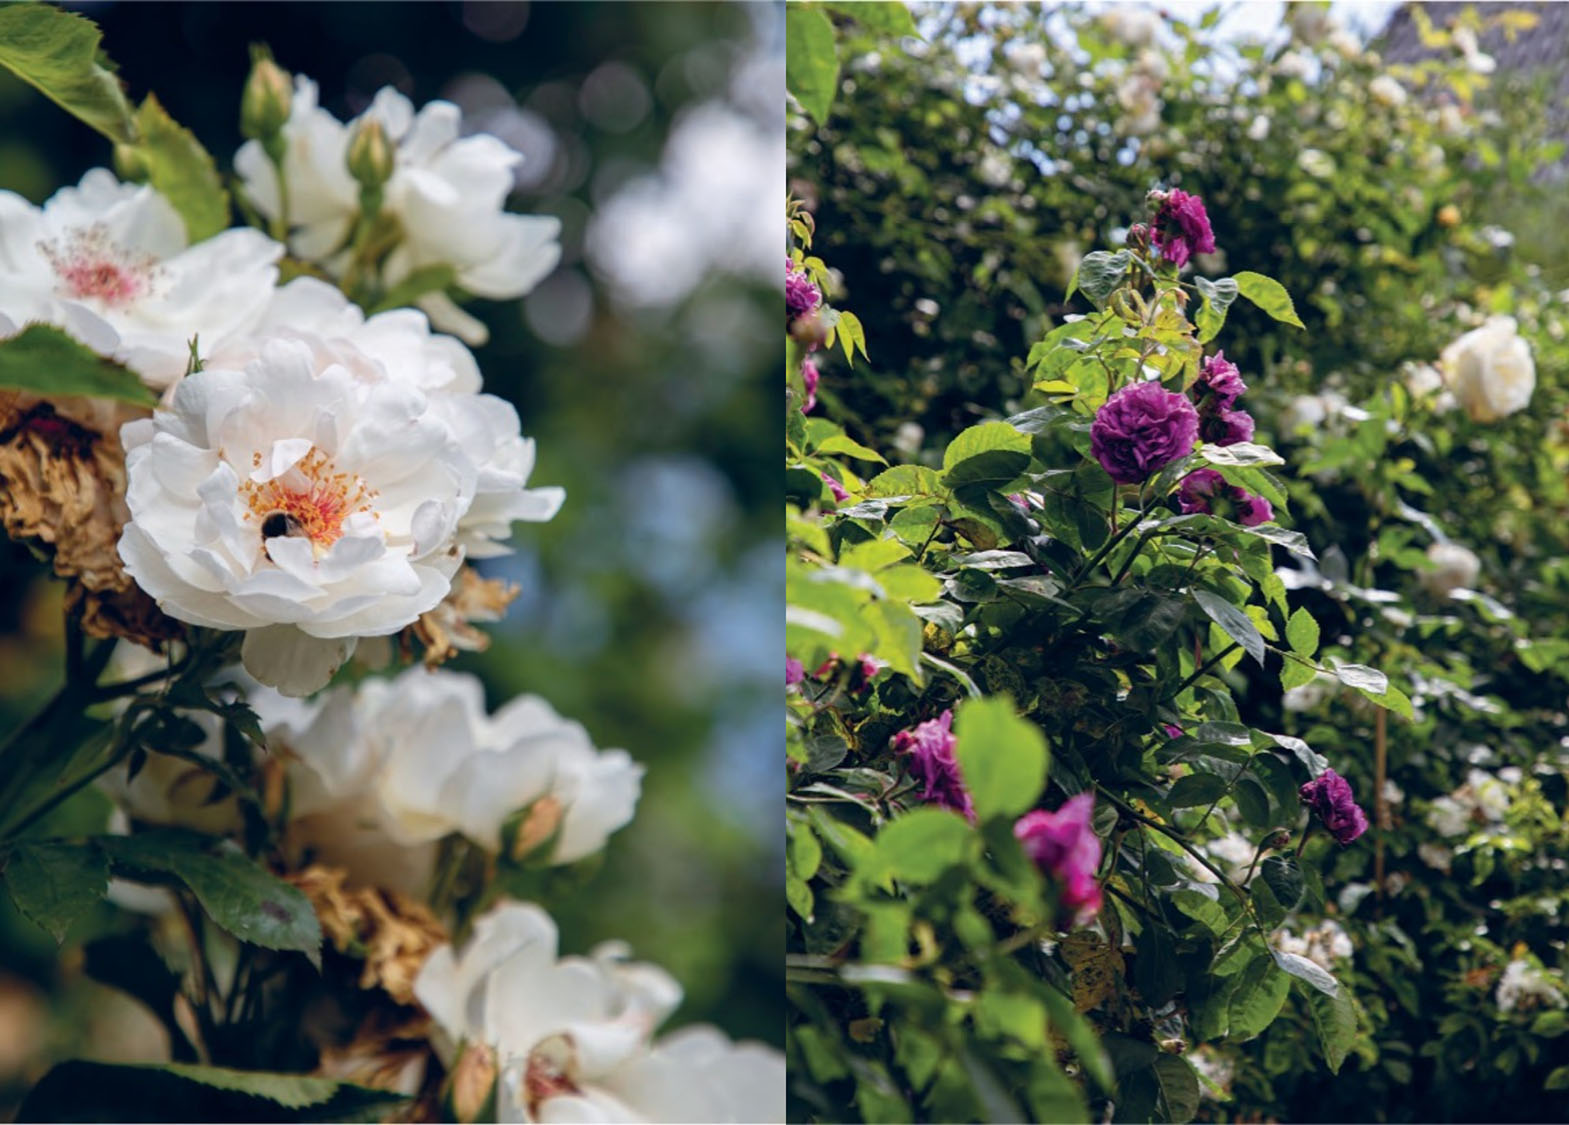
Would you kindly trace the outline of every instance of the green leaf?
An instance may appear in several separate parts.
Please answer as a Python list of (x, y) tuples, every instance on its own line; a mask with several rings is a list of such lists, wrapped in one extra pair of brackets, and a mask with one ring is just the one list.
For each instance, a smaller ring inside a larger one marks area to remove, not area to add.
[(961, 704), (955, 715), (956, 754), (965, 784), (973, 799), (978, 819), (984, 821), (996, 816), (1017, 816), (1033, 806), (1045, 783), (1049, 757), (1043, 734), (1035, 725), (1017, 715), (1010, 700), (1004, 697), (968, 700)]
[(148, 182), (170, 202), (182, 219), (190, 244), (201, 242), (225, 230), (230, 222), (229, 200), (212, 158), (191, 132), (175, 122), (150, 93), (137, 111), (136, 122), (141, 138), (133, 148), (146, 170)]
[(108, 864), (102, 853), (90, 843), (75, 844), (47, 840), (22, 842), (14, 846), (4, 865), (4, 877), (7, 889), (19, 910), (61, 943), (74, 922), (89, 911), (105, 895), (109, 874)]
[(1301, 328), (1305, 327), (1296, 314), (1291, 298), (1285, 288), (1277, 281), (1264, 275), (1249, 271), (1243, 271), (1234, 276), (1239, 294), (1251, 302), (1274, 319)]
[(322, 938), (320, 926), (308, 899), (299, 889), (275, 877), (226, 840), (217, 843), (181, 830), (157, 830), (126, 837), (106, 836), (96, 838), (118, 874), (134, 879), (169, 875), (190, 889), (212, 921), (242, 941), (271, 949), (301, 951), (318, 965)]
[(1081, 290), (1099, 306), (1123, 283), (1133, 259), (1127, 250), (1117, 252), (1095, 251), (1085, 255), (1067, 292), (1067, 297), (1071, 297), (1075, 289)]
[(393, 1107), (406, 1103), (407, 1096), (307, 1075), (255, 1072), (188, 1064), (126, 1065), (74, 1060), (55, 1065), (32, 1089), (17, 1114), (17, 1121), (89, 1122), (104, 1121), (168, 1122), (173, 1121), (285, 1122), (380, 1121)]
[(1335, 996), (1340, 990), (1339, 983), (1332, 974), (1312, 960), (1297, 954), (1272, 949), (1272, 954), (1278, 966), (1285, 972), (1309, 985), (1319, 992), (1329, 996)]
[(1261, 863), (1261, 875), (1279, 902), (1288, 912), (1296, 907), (1300, 900), (1304, 889), (1303, 876), (1296, 857), (1288, 855), (1271, 855)]
[(1320, 629), (1312, 615), (1303, 608), (1298, 608), (1291, 616), (1286, 625), (1286, 638), (1294, 652), (1310, 660), (1317, 653), (1320, 637)]
[(839, 64), (834, 26), (821, 8), (797, 1), (786, 5), (786, 59), (787, 87), (814, 121), (821, 124), (826, 120), (838, 87)]
[(1548, 1075), (1544, 1085), (1544, 1090), (1549, 1091), (1569, 1090), (1569, 1065), (1563, 1065), (1556, 1068)]
[(842, 433), (827, 437), (814, 451), (819, 454), (839, 454), (851, 456), (861, 460), (887, 464), (886, 459), (876, 451), (855, 441)]
[(1284, 459), (1268, 447), (1250, 442), (1241, 442), (1223, 446), (1206, 444), (1198, 453), (1213, 466), (1242, 468), (1259, 467), (1285, 464)]
[(96, 25), (86, 18), (46, 4), (20, 3), (0, 7), (0, 63), (73, 115), (114, 142), (131, 143), (137, 139), (131, 108), (116, 75), (100, 62), (100, 32)]
[(1194, 596), (1200, 607), (1215, 624), (1242, 647), (1260, 666), (1264, 663), (1265, 643), (1257, 627), (1246, 613), (1234, 606), (1219, 595), (1204, 589), (1195, 589)]
[(854, 3), (834, 3), (829, 5), (835, 13), (852, 18), (871, 32), (892, 38), (920, 37), (912, 16), (902, 0), (858, 0)]
[(963, 861), (973, 836), (970, 826), (960, 815), (941, 808), (920, 808), (907, 813), (890, 822), (873, 840), (871, 849), (857, 864), (856, 875), (863, 880), (876, 884), (888, 877), (914, 883), (930, 883), (950, 866)]
[(1224, 779), (1212, 774), (1195, 773), (1180, 778), (1173, 785), (1166, 801), (1173, 808), (1193, 807), (1207, 805), (1216, 800), (1227, 790), (1227, 784)]
[(945, 450), (943, 466), (945, 473), (943, 483), (952, 488), (973, 484), (1003, 485), (1013, 480), (1027, 468), (1030, 460), (1030, 438), (1005, 422), (988, 422), (967, 429), (958, 434)]
[(1203, 277), (1194, 277), (1195, 284), (1204, 301), (1194, 319), (1199, 331), (1199, 343), (1206, 343), (1213, 339), (1224, 325), (1229, 308), (1238, 295), (1238, 285), (1234, 278), (1224, 278), (1213, 281)]
[(1256, 1037), (1274, 1021), (1283, 1008), (1292, 977), (1281, 971), (1269, 954), (1261, 953), (1248, 963), (1232, 993), (1229, 1008), (1229, 1039), (1243, 1041)]
[(1200, 1092), (1196, 1074), (1186, 1059), (1178, 1055), (1163, 1053), (1155, 1059), (1151, 1067), (1165, 1112), (1165, 1120), (1176, 1125), (1185, 1125), (1193, 1120), (1199, 1108)]
[(1304, 983), (1300, 990), (1304, 995), (1321, 1048), (1331, 1073), (1337, 1074), (1356, 1036), (1357, 1026), (1356, 1011), (1348, 990), (1339, 989), (1332, 995), (1310, 987)]
[(95, 353), (57, 328), (42, 324), (30, 324), (15, 336), (0, 342), (0, 388), (22, 390), (45, 396), (78, 395), (112, 398), (150, 407), (156, 405), (157, 397), (128, 369)]

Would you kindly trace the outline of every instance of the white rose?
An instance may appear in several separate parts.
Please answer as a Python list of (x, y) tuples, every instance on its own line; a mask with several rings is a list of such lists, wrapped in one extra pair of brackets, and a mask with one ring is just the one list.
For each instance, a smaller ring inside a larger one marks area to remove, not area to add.
[(601, 946), (591, 958), (557, 956), (558, 935), (553, 921), (536, 905), (505, 902), (481, 916), (461, 953), (446, 945), (433, 952), (414, 983), (415, 995), (441, 1029), (436, 1046), (450, 1066), (460, 1044), (482, 1044), (494, 1051), (499, 1068), (496, 1115), (501, 1121), (646, 1122), (759, 1122), (784, 1120), (785, 1065), (782, 1054), (759, 1043), (734, 1043), (715, 1028), (694, 1025), (654, 1042), (653, 1031), (680, 1003), (681, 987), (664, 971), (652, 965), (625, 962), (621, 945)]
[(1276, 73), (1286, 78), (1307, 81), (1316, 73), (1319, 64), (1309, 55), (1299, 49), (1284, 54), (1277, 59), (1275, 65)]
[(357, 637), (393, 634), (441, 601), (463, 556), (454, 536), (474, 493), (475, 470), (422, 393), (389, 380), (365, 381), (342, 363), (325, 363), (305, 341), (270, 339), (244, 371), (211, 367), (180, 381), (168, 409), (124, 426), (129, 520), (118, 546), (127, 571), (167, 614), (196, 626), (247, 631), (241, 654), (247, 670), (262, 682), (296, 696), (320, 689), (352, 651)]
[(1407, 101), (1407, 93), (1403, 86), (1394, 77), (1387, 75), (1379, 75), (1369, 83), (1368, 90), (1372, 97), (1381, 104), (1387, 107), (1399, 107)]
[[(499, 541), (509, 538), (513, 521), (544, 522), (555, 516), (566, 496), (560, 487), (526, 488), (535, 461), (535, 442), (521, 435), (521, 423), (513, 405), (495, 396), (480, 394), (481, 376), (472, 352), (455, 337), (432, 333), (426, 315), (416, 309), (395, 309), (368, 317), (334, 286), (306, 276), (279, 288), (257, 331), (292, 337), (309, 344), (321, 363), (340, 363), (366, 381), (387, 379), (426, 393), (432, 414), (447, 425), (475, 473), (474, 498), (459, 520), (456, 539), (469, 557), (489, 557), (509, 552)], [(257, 357), (261, 344), (260, 336), (219, 352), (213, 363), (239, 368)]]
[(1332, 30), (1337, 26), (1327, 4), (1300, 2), (1287, 5), (1288, 22), (1294, 35), (1309, 45), (1317, 45)]
[(1333, 157), (1324, 151), (1314, 148), (1305, 148), (1298, 155), (1299, 167), (1313, 177), (1325, 180), (1332, 178), (1337, 170), (1337, 165)]
[(1450, 796), (1443, 796), (1433, 799), (1429, 804), (1427, 823), (1440, 835), (1446, 837), (1455, 837), (1465, 834), (1469, 829), (1471, 821), (1471, 808)]
[(95, 350), (127, 364), (153, 388), (165, 388), (187, 369), (191, 338), (198, 337), (203, 354), (253, 330), (270, 300), (283, 247), (255, 230), (232, 229), (190, 246), (183, 221), (168, 200), (149, 186), (120, 183), (106, 168), (88, 170), (76, 187), (62, 188), (39, 209), (12, 192), (0, 192), (0, 336), (13, 334), (29, 321), (58, 325)]
[(1439, 598), (1447, 598), (1455, 589), (1473, 588), (1479, 576), (1481, 564), (1478, 555), (1462, 545), (1453, 543), (1434, 543), (1426, 550), (1426, 556), (1433, 568), (1420, 573), (1419, 582), (1428, 592)]
[(393, 680), (368, 680), (355, 691), (336, 689), (309, 713), (280, 713), (277, 697), (260, 692), (252, 702), (269, 726), (269, 744), (290, 755), (291, 803), (290, 848), (347, 868), (355, 880), (422, 893), (430, 873), (438, 841), (457, 832), (493, 854), (503, 848), (502, 824), (524, 809), (523, 849), (556, 838), (548, 857), (553, 864), (572, 863), (602, 849), (610, 835), (630, 821), (640, 792), (642, 770), (624, 750), (597, 751), (583, 726), (560, 717), (540, 698), (522, 695), (488, 717), (481, 682), (471, 676), (414, 666)]
[(1163, 104), (1156, 92), (1156, 86), (1149, 78), (1136, 74), (1123, 78), (1116, 90), (1117, 101), (1126, 114), (1118, 123), (1129, 136), (1142, 136), (1154, 131), (1160, 124)]
[(1516, 321), (1510, 316), (1492, 316), (1480, 327), (1464, 334), (1443, 350), (1439, 362), (1447, 384), (1473, 421), (1492, 422), (1523, 409), (1529, 404), (1535, 385), (1535, 367), (1529, 344), (1517, 334)]
[[(315, 83), (298, 76), (289, 119), (283, 130), (287, 148), (283, 163), (292, 248), (300, 255), (341, 273), (348, 257), (339, 251), (359, 211), (359, 186), (346, 169), (346, 154), (356, 124), (365, 117), (377, 119), (396, 148), (394, 169), (383, 189), (382, 212), (398, 219), (404, 236), (385, 262), (383, 281), (390, 286), (425, 266), (452, 265), (458, 285), (477, 296), (505, 300), (526, 294), (554, 269), (560, 258), (560, 221), (554, 217), (511, 214), (503, 209), (521, 156), (493, 135), (460, 136), (461, 112), (452, 102), (434, 101), (415, 112), (410, 101), (391, 87), (382, 88), (361, 117), (345, 126), (319, 107)], [(236, 153), (235, 166), (249, 198), (266, 218), (277, 219), (284, 209), (276, 170), (257, 141), (249, 141)], [(483, 343), (484, 328), (440, 293), (420, 301), (440, 327), (454, 331), (472, 343)]]
[(1256, 142), (1261, 142), (1267, 139), (1270, 133), (1271, 121), (1267, 114), (1259, 113), (1252, 120), (1247, 130), (1247, 137)]
[(1160, 19), (1154, 12), (1141, 4), (1124, 4), (1113, 4), (1098, 17), (1102, 27), (1113, 38), (1134, 47), (1146, 47), (1153, 43), (1160, 26)]

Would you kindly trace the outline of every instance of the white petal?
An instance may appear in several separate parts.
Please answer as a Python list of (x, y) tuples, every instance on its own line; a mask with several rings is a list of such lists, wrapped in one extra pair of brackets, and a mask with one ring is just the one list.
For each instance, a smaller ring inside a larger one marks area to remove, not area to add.
[(242, 644), (242, 660), (246, 670), (264, 684), (274, 687), (283, 694), (296, 697), (308, 695), (324, 687), (353, 651), (355, 638), (324, 639), (311, 636), (291, 626), (281, 625), (248, 630)]

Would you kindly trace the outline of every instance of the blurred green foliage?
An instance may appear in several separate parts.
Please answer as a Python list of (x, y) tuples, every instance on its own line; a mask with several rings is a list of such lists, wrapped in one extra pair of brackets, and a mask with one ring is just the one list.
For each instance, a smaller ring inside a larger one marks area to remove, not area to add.
[[(395, 84), (417, 102), (454, 97), (471, 119), (525, 128), (528, 176), (513, 205), (562, 217), (568, 318), (559, 304), (487, 303), (476, 309), (491, 327), (491, 343), (477, 352), (488, 390), (513, 400), (539, 451), (535, 482), (565, 485), (569, 500), (555, 522), (519, 529), (516, 554), (484, 565), (524, 587), (488, 653), (457, 662), (485, 678), (493, 705), (523, 691), (545, 695), (561, 713), (583, 721), (599, 746), (624, 746), (648, 769), (635, 822), (615, 838), (582, 892), (550, 903), (568, 952), (614, 937), (630, 940), (638, 957), (666, 965), (687, 988), (677, 1022), (710, 1021), (737, 1035), (778, 1042), (781, 1008), (780, 843), (773, 823), (756, 812), (778, 807), (773, 763), (778, 582), (774, 560), (776, 471), (764, 440), (774, 417), (761, 372), (774, 369), (776, 288), (711, 269), (693, 290), (654, 310), (619, 304), (609, 280), (585, 261), (584, 236), (595, 210), (631, 179), (655, 171), (677, 118), (702, 102), (726, 97), (749, 55), (779, 50), (781, 14), (775, 8), (707, 4), (90, 4), (75, 6), (98, 22), (132, 96), (156, 95), (217, 157), (222, 173), (239, 142), (238, 103), (251, 42), (266, 42), (282, 66), (319, 82), (323, 105), (342, 119), (360, 111), (381, 84)], [(85, 982), (69, 948), (117, 922), (107, 906), (75, 929), (62, 961), (50, 939), (4, 904), (0, 916), (0, 1107), (14, 1100), (54, 1057), (135, 1055), (147, 1045), (118, 1042), (108, 993)], [(20, 546), (0, 547), (0, 729), (18, 725), (63, 680), (58, 588)], [(38, 202), (111, 156), (103, 139), (9, 76), (0, 76), (0, 185)], [(65, 806), (46, 829), (87, 831), (103, 821), (106, 804), (91, 792)], [(593, 81), (613, 61), (620, 88)]]

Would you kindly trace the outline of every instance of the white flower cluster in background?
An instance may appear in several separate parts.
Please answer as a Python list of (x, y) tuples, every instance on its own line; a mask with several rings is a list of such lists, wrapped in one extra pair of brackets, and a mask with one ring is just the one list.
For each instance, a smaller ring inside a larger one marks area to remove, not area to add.
[(680, 1003), (681, 989), (675, 980), (656, 966), (628, 961), (624, 945), (601, 945), (588, 957), (559, 957), (555, 922), (538, 906), (505, 902), (479, 918), (462, 950), (441, 946), (428, 958), (415, 983), (414, 993), (442, 1030), (435, 1046), (448, 1066), (463, 1070), (465, 1054), (473, 1051), (477, 1066), (496, 1070), (496, 1118), (514, 1122), (751, 1122), (784, 1120), (785, 1063), (779, 1052), (756, 1043), (734, 1043), (712, 1026), (691, 1026), (656, 1040), (654, 1031)]
[(1478, 769), (1468, 771), (1466, 781), (1452, 793), (1429, 801), (1426, 819), (1429, 826), (1442, 837), (1451, 838), (1468, 834), (1474, 825), (1480, 823), (1497, 824), (1503, 821), (1510, 803), (1509, 786), (1499, 777)]
[(1304, 957), (1329, 972), (1334, 972), (1338, 961), (1351, 959), (1354, 949), (1349, 937), (1340, 925), (1332, 919), (1326, 919), (1299, 936), (1284, 928), (1271, 937), (1273, 944), (1282, 952)]
[(1546, 1008), (1563, 1009), (1569, 1006), (1569, 1000), (1552, 974), (1527, 959), (1515, 958), (1508, 963), (1499, 981), (1495, 995), (1495, 1002), (1502, 1013), (1523, 1012)]

